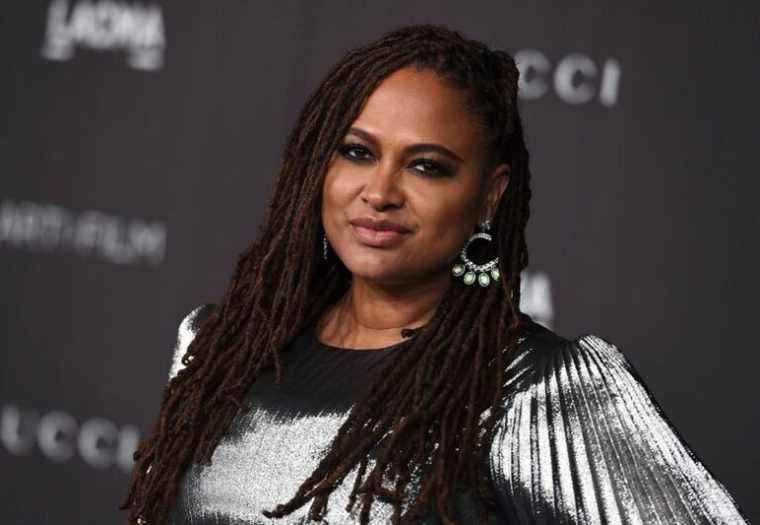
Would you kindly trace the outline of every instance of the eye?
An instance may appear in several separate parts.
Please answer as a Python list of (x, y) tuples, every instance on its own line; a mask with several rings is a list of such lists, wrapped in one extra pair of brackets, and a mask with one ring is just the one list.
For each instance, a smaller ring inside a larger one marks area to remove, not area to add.
[(421, 159), (412, 165), (414, 166), (422, 166), (424, 170), (414, 170), (426, 176), (439, 177), (450, 176), (452, 172), (450, 169), (431, 159)]
[(371, 156), (371, 152), (366, 148), (358, 144), (351, 143), (342, 145), (339, 149), (340, 154), (346, 158), (352, 161), (357, 161), (362, 162), (368, 159), (364, 156), (368, 154)]
[[(444, 177), (452, 175), (453, 170), (431, 159), (422, 158), (412, 162), (410, 166), (414, 172), (425, 177)], [(339, 153), (345, 158), (352, 162), (359, 163), (364, 163), (371, 162), (373, 156), (371, 151), (367, 148), (357, 143), (346, 143), (338, 148)], [(422, 166), (422, 170), (417, 168)]]

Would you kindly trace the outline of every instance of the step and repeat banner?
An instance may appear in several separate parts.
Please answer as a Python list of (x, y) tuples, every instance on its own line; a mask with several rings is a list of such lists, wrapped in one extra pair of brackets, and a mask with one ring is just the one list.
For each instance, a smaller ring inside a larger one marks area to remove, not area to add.
[(12, 524), (100, 524), (125, 522), (117, 507), (125, 492), (135, 446), (155, 418), (180, 319), (198, 304), (219, 300), (238, 256), (258, 231), (285, 139), (303, 102), (342, 53), (404, 23), (439, 22), (515, 55), (522, 73), (521, 105), (533, 166), (532, 219), (527, 233), (532, 262), (523, 275), (523, 310), (567, 338), (592, 332), (617, 344), (630, 358), (687, 442), (734, 496), (751, 519), (760, 518), (756, 469), (759, 462), (756, 376), (760, 361), (755, 333), (758, 255), (757, 178), (760, 9), (754, 1), (731, 7), (698, 2), (634, 3), (612, 9), (602, 1), (559, 7), (554, 3), (387, 1), (172, 2), (104, 0), (56, 0), (7, 4), (0, 20), (0, 296), (0, 522)]

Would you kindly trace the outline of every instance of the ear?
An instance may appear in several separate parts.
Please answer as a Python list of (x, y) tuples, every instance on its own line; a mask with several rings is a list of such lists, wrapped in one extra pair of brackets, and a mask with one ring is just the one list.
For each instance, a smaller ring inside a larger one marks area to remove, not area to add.
[(503, 193), (507, 188), (510, 178), (510, 166), (507, 164), (500, 164), (493, 169), (486, 177), (485, 186), (486, 196), (483, 215), (480, 218), (480, 222), (487, 220), (492, 220), (495, 214), (498, 203)]

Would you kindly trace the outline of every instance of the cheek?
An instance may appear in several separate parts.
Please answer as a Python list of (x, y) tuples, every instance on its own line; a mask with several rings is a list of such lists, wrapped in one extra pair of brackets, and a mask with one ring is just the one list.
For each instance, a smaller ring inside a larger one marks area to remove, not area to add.
[(444, 188), (434, 194), (427, 192), (418, 196), (415, 208), (425, 230), (439, 234), (443, 234), (466, 231), (470, 226), (476, 211), (475, 197), (469, 189), (459, 186), (455, 188)]
[(355, 179), (343, 173), (338, 169), (333, 168), (327, 172), (323, 185), (322, 198), (322, 218), (324, 226), (328, 231), (343, 219), (345, 218), (345, 212), (359, 190)]
[(474, 195), (465, 197), (463, 191), (453, 191), (441, 192), (433, 198), (428, 194), (418, 201), (417, 211), (423, 237), (422, 241), (434, 251), (438, 251), (435, 247), (447, 251), (458, 250), (472, 232), (473, 225), (476, 220), (476, 203), (474, 203)]

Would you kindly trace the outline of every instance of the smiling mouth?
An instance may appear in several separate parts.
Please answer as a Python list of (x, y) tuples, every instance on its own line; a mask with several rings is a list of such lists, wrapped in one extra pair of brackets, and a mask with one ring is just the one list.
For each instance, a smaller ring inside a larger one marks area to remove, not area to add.
[(351, 227), (356, 237), (362, 244), (373, 247), (388, 247), (399, 243), (409, 233), (404, 233), (392, 230), (380, 230), (352, 224)]

